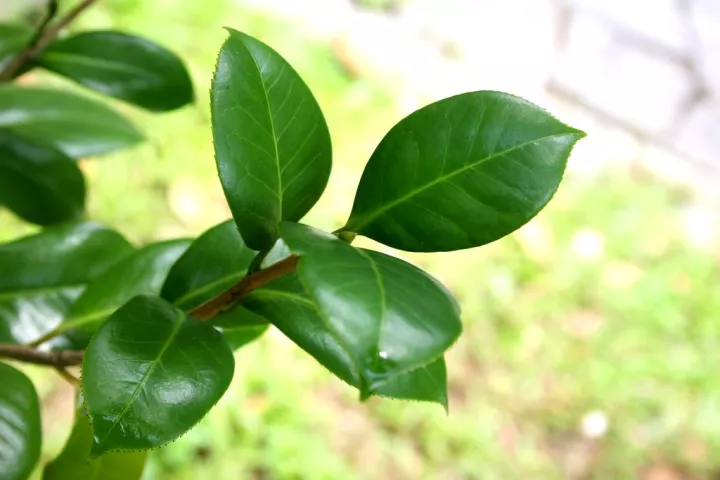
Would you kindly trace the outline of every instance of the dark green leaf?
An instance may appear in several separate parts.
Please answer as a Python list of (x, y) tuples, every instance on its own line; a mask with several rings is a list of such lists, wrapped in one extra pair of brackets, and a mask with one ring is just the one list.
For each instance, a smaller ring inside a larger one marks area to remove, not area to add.
[(179, 437), (201, 419), (220, 398), (230, 384), (234, 369), (233, 353), (223, 335), (212, 327), (188, 316), (165, 301), (157, 297), (142, 295), (133, 299), (118, 310), (102, 325), (88, 346), (83, 363), (83, 390), (93, 429), (93, 443), (91, 456), (95, 457), (110, 450), (147, 449), (160, 446)]
[(42, 225), (47, 225), (76, 219), (82, 215), (84, 209), (85, 191), (85, 184), (83, 176), (75, 161), (56, 149), (27, 139), (10, 131), (0, 129), (0, 205), (4, 205), (27, 221)]
[(289, 64), (276, 52), (266, 45), (242, 33), (229, 29), (230, 35), (221, 49), (211, 91), (211, 101), (213, 133), (218, 171), (231, 210), (245, 242), (251, 248), (258, 251), (270, 249), (278, 238), (280, 223), (284, 220), (299, 221), (318, 200), (326, 185), (331, 167), (331, 145), (329, 132), (320, 108), (306, 85)]
[(64, 91), (38, 87), (21, 87), (13, 85), (0, 85), (0, 127), (7, 127), (29, 138), (55, 146), (69, 156), (75, 158), (103, 154), (132, 145), (142, 140), (142, 134), (127, 120), (109, 107), (85, 97)]
[(39, 458), (41, 447), (41, 423), (38, 397), (32, 383), (23, 373), (4, 363), (0, 363), (0, 382), (2, 386), (0, 390), (0, 477), (4, 480), (24, 480), (28, 478)]
[(112, 31), (95, 31), (82, 33), (56, 41), (47, 48), (38, 59), (38, 63), (45, 68), (71, 79), (87, 87), (153, 111), (165, 111), (179, 108), (193, 100), (193, 89), (189, 75), (180, 59), (165, 48), (143, 38)]
[(448, 410), (447, 380), (445, 358), (441, 358), (429, 364), (418, 368), (409, 373), (395, 377), (378, 388), (377, 395), (384, 397), (411, 400), (418, 400), (438, 403)]
[(362, 176), (350, 218), (343, 230), (361, 234), (395, 248), (411, 251), (449, 251), (479, 246), (496, 240), (519, 228), (539, 212), (553, 196), (562, 178), (571, 149), (585, 134), (562, 123), (540, 108), (517, 97), (500, 92), (483, 91), (463, 94), (436, 102), (411, 114), (391, 129), (374, 152)]
[(241, 306), (236, 306), (229, 312), (219, 315), (210, 321), (209, 324), (219, 329), (227, 339), (232, 349), (236, 350), (260, 337), (268, 330), (269, 322), (263, 317)]
[(63, 333), (69, 344), (64, 346), (76, 349), (83, 349), (102, 322), (127, 301), (139, 294), (158, 294), (169, 270), (178, 258), (183, 254), (190, 244), (190, 240), (172, 240), (149, 245), (129, 255), (102, 275), (94, 279), (71, 307), (64, 321), (55, 331)]
[[(361, 388), (361, 380), (350, 354), (336, 339), (333, 332), (318, 314), (316, 306), (300, 282), (296, 273), (274, 281), (267, 285), (250, 293), (243, 301), (244, 306), (268, 319), (289, 338), (334, 374), (347, 383), (357, 388)], [(382, 397), (418, 400), (439, 403), (447, 409), (447, 391), (444, 359), (439, 359), (427, 366), (421, 367), (411, 372), (392, 378), (378, 387), (375, 393)]]
[(32, 29), (25, 25), (21, 24), (16, 24), (2, 23), (0, 26), (0, 69), (4, 68), (10, 60), (18, 54), (29, 41), (33, 33)]
[(25, 343), (35, 340), (51, 330), (60, 323), (72, 303), (82, 292), (88, 282), (98, 277), (134, 249), (120, 234), (96, 223), (86, 222), (48, 228), (38, 234), (0, 245), (0, 331), (0, 342)]
[[(282, 237), (293, 253), (301, 255), (298, 265), (298, 278), (310, 301), (306, 309), (312, 309), (320, 316), (326, 332), (350, 359), (359, 380), (359, 387), (363, 396), (376, 392), (379, 387), (390, 379), (426, 365), (439, 358), (460, 334), (461, 325), (452, 296), (435, 279), (413, 266), (396, 258), (368, 250), (354, 248), (336, 237), (306, 226), (285, 222), (283, 228)], [(275, 315), (262, 315), (271, 320)], [(305, 335), (320, 335), (309, 332)]]
[[(182, 310), (188, 311), (222, 292), (236, 283), (246, 274), (248, 267), (256, 254), (245, 245), (234, 222), (230, 220), (213, 227), (197, 238), (171, 269), (163, 286), (161, 296)], [(214, 318), (210, 325), (221, 328), (234, 350), (255, 339), (267, 330), (268, 321), (238, 305)]]
[(92, 443), (92, 431), (89, 420), (81, 404), (76, 410), (74, 427), (61, 453), (51, 462), (45, 466), (43, 480), (67, 480), (71, 479), (94, 480), (139, 480), (142, 476), (146, 458), (146, 452), (110, 452), (94, 460), (89, 459)]
[(199, 236), (170, 269), (162, 289), (162, 297), (170, 301), (179, 308), (186, 310), (193, 308), (233, 285), (244, 276), (250, 263), (255, 256), (255, 252), (249, 249), (242, 240), (233, 221), (229, 220), (213, 227)]

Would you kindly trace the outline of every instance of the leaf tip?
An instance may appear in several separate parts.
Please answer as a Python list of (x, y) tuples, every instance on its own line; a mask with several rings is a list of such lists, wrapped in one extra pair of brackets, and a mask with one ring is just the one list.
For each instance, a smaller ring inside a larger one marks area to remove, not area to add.
[(94, 460), (106, 453), (107, 451), (100, 442), (97, 436), (93, 435), (92, 443), (90, 453), (90, 460)]

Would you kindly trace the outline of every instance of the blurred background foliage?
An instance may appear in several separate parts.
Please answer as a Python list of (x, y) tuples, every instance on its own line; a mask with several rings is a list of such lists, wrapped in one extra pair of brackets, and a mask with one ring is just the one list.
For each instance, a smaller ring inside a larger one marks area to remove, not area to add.
[[(713, 221), (692, 189), (663, 181), (639, 165), (632, 163), (605, 168), (591, 177), (571, 170), (551, 205), (521, 231), (481, 249), (444, 254), (404, 256), (436, 274), (462, 301), (465, 333), (448, 355), (450, 415), (435, 406), (374, 399), (361, 405), (352, 391), (274, 330), (238, 352), (235, 381), (216, 409), (183, 438), (152, 453), (144, 479), (384, 479), (639, 478), (657, 480), (716, 478), (720, 475), (720, 324), (719, 243), (710, 226)], [(332, 131), (335, 160), (329, 188), (305, 221), (331, 230), (340, 226), (348, 213), (364, 164), (382, 135), (405, 114), (398, 86), (376, 76), (350, 71), (335, 46), (310, 40), (296, 25), (230, 0), (106, 0), (87, 12), (73, 28), (113, 28), (146, 36), (176, 51), (189, 65), (197, 89), (196, 104), (176, 112), (153, 116), (120, 104), (116, 105), (146, 131), (147, 143), (108, 157), (81, 161), (89, 183), (89, 217), (117, 228), (135, 243), (195, 235), (229, 217), (215, 169), (211, 139), (208, 90), (216, 56), (228, 26), (248, 32), (274, 47), (296, 67), (318, 98)], [(72, 390), (47, 372), (32, 370), (44, 400), (44, 461), (55, 457), (69, 432), (73, 407)], [(34, 230), (4, 211), (0, 213), (0, 240), (5, 241)], [(59, 78), (36, 74), (22, 81), (61, 84)], [(368, 8), (393, 9), (387, 2), (365, 0)]]

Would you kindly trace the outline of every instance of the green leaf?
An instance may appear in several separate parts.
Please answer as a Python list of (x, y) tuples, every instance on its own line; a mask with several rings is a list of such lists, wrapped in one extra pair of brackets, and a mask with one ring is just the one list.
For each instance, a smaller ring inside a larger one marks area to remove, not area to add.
[(22, 24), (0, 23), (0, 69), (4, 68), (10, 60), (12, 60), (23, 48), (29, 41), (34, 31), (27, 26)]
[(418, 400), (439, 403), (448, 411), (448, 404), (447, 383), (446, 366), (444, 358), (440, 358), (427, 365), (420, 367), (408, 373), (395, 377), (378, 388), (377, 395), (384, 397), (411, 400)]
[(21, 87), (14, 85), (0, 85), (0, 127), (9, 128), (28, 138), (52, 145), (71, 157), (77, 158), (102, 154), (130, 146), (142, 140), (142, 135), (130, 122), (109, 107), (85, 97), (64, 91), (38, 87)]
[[(357, 388), (361, 388), (361, 380), (350, 354), (336, 338), (326, 322), (319, 316), (317, 306), (299, 281), (297, 274), (292, 274), (276, 280), (252, 292), (242, 300), (244, 306), (266, 318), (290, 339), (343, 381)], [(447, 408), (447, 384), (444, 359), (439, 359), (429, 365), (390, 379), (378, 387), (375, 394), (383, 397), (427, 401), (438, 403)]]
[(251, 262), (255, 256), (255, 252), (249, 249), (242, 240), (233, 221), (230, 220), (214, 226), (197, 238), (171, 268), (164, 283), (161, 296), (183, 310), (190, 310), (236, 283), (244, 276)]
[(41, 423), (38, 397), (32, 382), (21, 372), (6, 364), (0, 362), (0, 381), (2, 385), (0, 389), (0, 477), (4, 480), (24, 480), (28, 478), (39, 458), (41, 447)]
[(0, 205), (4, 205), (27, 221), (42, 225), (47, 225), (76, 219), (82, 215), (84, 209), (85, 193), (85, 184), (83, 176), (75, 161), (56, 149), (27, 139), (10, 131), (0, 129)]
[(94, 222), (84, 222), (63, 225), (45, 229), (41, 233), (20, 239), (0, 246), (0, 327), (0, 342), (22, 344), (35, 340), (50, 331), (60, 323), (74, 300), (81, 294), (87, 283), (101, 275), (121, 259), (133, 251), (133, 247), (118, 233)]
[(76, 349), (83, 349), (99, 326), (106, 319), (118, 308), (134, 297), (140, 294), (158, 294), (169, 270), (178, 258), (183, 254), (190, 244), (190, 240), (172, 240), (148, 245), (126, 257), (112, 268), (93, 280), (71, 307), (64, 321), (55, 329), (55, 333), (62, 333), (68, 344), (62, 346)]
[(307, 213), (320, 197), (327, 183), (331, 168), (331, 145), (329, 132), (320, 108), (307, 86), (293, 69), (278, 53), (259, 41), (235, 30), (228, 29), (230, 34), (220, 51), (216, 71), (211, 90), (211, 102), (213, 134), (218, 172), (231, 210), (245, 243), (251, 248), (258, 251), (270, 249), (278, 238), (280, 224), (283, 220), (298, 221)]
[(306, 226), (285, 222), (283, 226), (282, 238), (293, 253), (301, 256), (297, 267), (298, 277), (310, 300), (307, 310), (312, 308), (321, 319), (327, 332), (351, 360), (363, 398), (371, 394), (390, 379), (424, 366), (441, 357), (443, 353), (458, 337), (461, 331), (461, 325), (456, 306), (449, 292), (429, 275), (404, 261), (377, 252), (355, 248), (334, 236)]
[(459, 250), (487, 244), (515, 231), (537, 214), (553, 196), (561, 181), (572, 146), (586, 134), (562, 123), (540, 108), (515, 96), (499, 92), (481, 91), (458, 95), (432, 104), (413, 113), (394, 126), (378, 146), (368, 163), (361, 179), (350, 218), (342, 230), (361, 234), (392, 247), (404, 250), (426, 252)]
[(89, 88), (153, 111), (166, 111), (179, 108), (193, 101), (193, 88), (189, 75), (182, 62), (176, 55), (163, 47), (143, 38), (114, 31), (96, 31), (82, 33), (56, 41), (43, 51), (37, 62), (43, 67), (73, 80)]
[[(161, 296), (182, 310), (188, 311), (222, 292), (238, 282), (246, 273), (256, 253), (245, 245), (233, 221), (229, 220), (213, 227), (197, 238), (187, 250), (172, 267), (163, 286)], [(228, 339), (232, 347), (236, 349), (257, 338), (268, 329), (268, 321), (241, 306), (237, 305), (226, 312), (221, 313), (210, 323), (222, 331)]]
[(267, 331), (270, 323), (263, 317), (241, 306), (237, 306), (227, 313), (219, 315), (208, 322), (212, 326), (220, 330), (234, 351), (245, 345), (257, 339)]
[(233, 353), (223, 335), (212, 327), (188, 316), (165, 301), (157, 297), (142, 295), (131, 300), (112, 315), (100, 328), (89, 344), (83, 362), (83, 390), (93, 429), (93, 442), (91, 456), (95, 457), (110, 450), (147, 449), (160, 446), (177, 438), (199, 421), (220, 398), (230, 384), (234, 369)]
[(90, 452), (92, 444), (92, 431), (89, 420), (81, 403), (76, 410), (73, 429), (61, 453), (51, 462), (46, 465), (44, 469), (43, 480), (63, 480), (72, 479), (95, 480), (137, 480), (141, 478), (147, 456), (146, 452), (111, 452), (94, 460), (90, 460)]

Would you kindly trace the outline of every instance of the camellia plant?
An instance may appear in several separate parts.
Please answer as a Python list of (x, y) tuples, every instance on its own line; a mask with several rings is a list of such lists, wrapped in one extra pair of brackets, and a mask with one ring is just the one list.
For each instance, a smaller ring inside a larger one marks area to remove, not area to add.
[[(184, 434), (208, 412), (228, 388), (235, 369), (233, 351), (254, 340), (273, 325), (335, 375), (358, 390), (361, 401), (373, 396), (434, 402), (448, 408), (445, 353), (462, 332), (459, 305), (438, 280), (408, 262), (379, 252), (351, 246), (357, 234), (397, 249), (414, 252), (442, 252), (479, 247), (506, 236), (533, 218), (550, 201), (562, 178), (572, 147), (585, 134), (560, 122), (541, 108), (510, 94), (492, 91), (468, 92), (433, 103), (405, 117), (386, 134), (366, 164), (347, 223), (332, 233), (299, 223), (322, 195), (331, 171), (332, 153), (329, 131), (315, 97), (294, 69), (272, 47), (230, 28), (221, 48), (211, 90), (212, 127), (218, 173), (233, 217), (192, 240), (171, 240), (136, 248), (110, 227), (83, 220), (84, 182), (73, 158), (105, 153), (141, 139), (130, 123), (100, 103), (67, 92), (6, 84), (0, 87), (0, 202), (21, 217), (45, 227), (38, 233), (0, 246), (0, 358), (49, 366), (78, 386), (76, 423), (63, 452), (43, 469), (45, 479), (83, 478), (83, 472), (94, 472), (92, 478), (140, 478), (147, 449), (161, 446)], [(2, 60), (4, 81), (34, 67), (46, 68), (85, 86), (151, 110), (174, 109), (192, 100), (192, 88), (183, 65), (173, 54), (145, 40), (115, 32), (90, 32), (55, 40), (61, 25), (46, 21), (29, 42), (19, 26), (0, 26), (1, 52), (22, 50)], [(0, 362), (0, 479), (26, 479), (38, 460), (41, 442), (39, 403), (33, 384), (20, 370)], [(67, 370), (82, 365), (81, 383)]]

